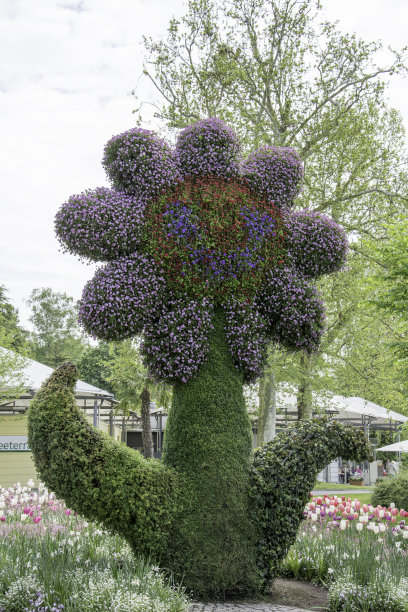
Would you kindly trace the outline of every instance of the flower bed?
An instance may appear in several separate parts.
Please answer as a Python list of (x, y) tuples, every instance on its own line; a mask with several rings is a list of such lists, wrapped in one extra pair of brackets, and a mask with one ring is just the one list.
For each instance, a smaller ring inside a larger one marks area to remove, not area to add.
[(112, 535), (97, 525), (89, 523), (67, 508), (41, 485), (38, 493), (19, 485), (0, 491), (0, 612), (36, 611), (105, 612), (109, 610), (117, 612), (141, 612), (160, 611), (181, 612), (188, 609), (188, 601), (182, 589), (173, 587), (163, 576), (159, 570), (143, 560), (135, 558), (127, 544), (118, 535)]
[(394, 507), (385, 508), (380, 506), (376, 507), (343, 497), (325, 497), (311, 498), (304, 511), (305, 519), (303, 527), (282, 566), (283, 575), (315, 582), (320, 582), (329, 588), (330, 609), (334, 611), (357, 612), (404, 612), (408, 611), (408, 512)]

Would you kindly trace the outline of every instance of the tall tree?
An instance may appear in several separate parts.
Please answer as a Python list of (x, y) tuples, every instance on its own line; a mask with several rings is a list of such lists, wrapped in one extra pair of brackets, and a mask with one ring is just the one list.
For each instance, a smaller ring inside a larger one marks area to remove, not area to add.
[(150, 458), (154, 457), (154, 449), (150, 419), (150, 403), (152, 398), (162, 406), (167, 407), (171, 400), (171, 390), (167, 385), (153, 381), (142, 362), (137, 346), (131, 340), (127, 340), (111, 347), (111, 357), (109, 361), (105, 361), (105, 366), (109, 372), (107, 380), (112, 386), (116, 396), (120, 401), (119, 408), (124, 413), (134, 410), (140, 412), (142, 424), (142, 432), (144, 455)]
[(64, 293), (55, 292), (50, 288), (38, 288), (33, 290), (27, 302), (31, 308), (32, 313), (29, 319), (33, 325), (34, 329), (30, 339), (29, 352), (33, 359), (55, 368), (63, 362), (69, 360), (78, 363), (87, 345), (77, 322), (77, 310), (73, 298)]
[[(355, 237), (374, 237), (381, 223), (406, 208), (408, 200), (406, 161), (404, 157), (404, 131), (399, 113), (386, 107), (384, 95), (385, 80), (392, 75), (406, 73), (405, 50), (390, 52), (388, 64), (378, 65), (375, 59), (381, 43), (367, 43), (352, 35), (341, 33), (336, 25), (321, 19), (322, 4), (317, 0), (190, 0), (187, 13), (182, 19), (170, 21), (167, 39), (158, 41), (145, 38), (147, 57), (145, 73), (155, 86), (160, 96), (156, 114), (170, 129), (182, 127), (199, 118), (217, 116), (227, 121), (243, 137), (245, 149), (266, 145), (289, 146), (297, 149), (305, 165), (304, 189), (298, 200), (298, 205), (328, 214)], [(299, 413), (307, 417), (311, 408), (310, 384), (316, 371), (317, 356), (304, 354), (301, 358), (299, 389)], [(336, 322), (330, 321), (330, 343), (345, 330), (351, 317), (351, 304), (347, 302), (335, 315)], [(262, 390), (273, 387), (273, 370), (269, 368), (269, 378), (261, 383)]]
[(19, 317), (18, 310), (11, 304), (7, 294), (7, 290), (4, 286), (0, 286), (0, 318), (1, 346), (6, 346), (20, 353), (25, 351), (28, 335), (28, 331), (22, 328), (19, 323)]
[(88, 346), (85, 350), (78, 365), (79, 373), (82, 380), (101, 389), (111, 392), (113, 392), (112, 384), (108, 380), (111, 373), (109, 368), (110, 362), (114, 361), (115, 353), (115, 347), (106, 342), (101, 341), (95, 346)]

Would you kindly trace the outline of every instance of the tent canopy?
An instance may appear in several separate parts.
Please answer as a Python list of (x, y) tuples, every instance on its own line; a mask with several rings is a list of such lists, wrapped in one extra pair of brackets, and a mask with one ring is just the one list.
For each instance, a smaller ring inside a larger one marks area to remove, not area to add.
[(407, 440), (395, 443), (379, 448), (376, 448), (376, 451), (398, 452), (408, 452), (408, 440)]
[[(19, 397), (11, 401), (7, 401), (7, 392), (13, 389), (13, 380), (10, 381), (0, 389), (6, 397), (0, 403), (0, 413), (12, 413), (25, 412), (28, 408), (34, 396), (39, 390), (44, 382), (49, 378), (53, 371), (53, 368), (27, 358), (16, 355), (19, 360), (23, 360), (22, 377), (24, 384), (24, 390)], [(77, 404), (85, 410), (93, 409), (96, 401), (101, 409), (105, 408), (111, 410), (113, 406), (119, 403), (114, 398), (113, 394), (105, 390), (100, 389), (83, 381), (78, 379), (74, 392)], [(0, 348), (0, 352), (5, 352), (13, 355), (13, 352), (8, 349)]]
[[(330, 392), (313, 392), (312, 397), (312, 410), (315, 415), (320, 413), (329, 415), (334, 419), (353, 424), (357, 426), (364, 426), (370, 429), (394, 429), (398, 426), (408, 421), (408, 417), (359, 397), (347, 397), (336, 395)], [(277, 409), (277, 423), (278, 427), (284, 427), (286, 423), (297, 419), (297, 398), (296, 394), (286, 390), (287, 386), (284, 383), (278, 386), (276, 401)]]

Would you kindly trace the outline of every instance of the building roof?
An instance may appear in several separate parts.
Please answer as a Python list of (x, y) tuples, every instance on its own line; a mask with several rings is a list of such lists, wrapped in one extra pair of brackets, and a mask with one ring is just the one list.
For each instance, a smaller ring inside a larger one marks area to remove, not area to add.
[[(378, 429), (382, 429), (408, 422), (408, 417), (396, 412), (359, 397), (344, 397), (328, 392), (312, 393), (312, 406), (315, 413), (325, 413), (333, 416), (333, 418), (358, 425), (359, 424), (369, 423), (371, 428)], [(296, 394), (285, 391), (284, 385), (279, 385), (277, 395), (277, 423), (283, 425), (284, 421), (294, 420), (297, 416), (297, 398)]]
[(400, 452), (408, 452), (408, 440), (404, 440), (406, 441), (402, 441), (385, 446), (380, 448), (376, 448), (376, 451)]
[[(28, 407), (34, 395), (41, 387), (43, 383), (47, 380), (54, 370), (50, 367), (28, 358), (23, 358), (25, 364), (22, 371), (22, 377), (24, 381), (24, 390), (20, 397), (12, 401), (5, 400), (0, 406), (0, 411), (5, 412), (24, 412)], [(85, 409), (93, 407), (95, 400), (100, 400), (100, 407), (107, 406), (111, 408), (113, 404), (117, 404), (112, 393), (89, 384), (79, 379), (74, 390), (77, 403)], [(13, 381), (10, 382), (0, 390), (4, 392), (13, 388)], [(0, 348), (0, 351), (13, 354), (9, 349)]]

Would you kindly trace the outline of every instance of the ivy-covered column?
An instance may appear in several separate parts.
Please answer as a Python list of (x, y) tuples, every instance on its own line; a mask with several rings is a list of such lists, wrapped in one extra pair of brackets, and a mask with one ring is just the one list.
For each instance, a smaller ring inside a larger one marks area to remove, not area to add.
[(180, 475), (186, 495), (182, 506), (174, 522), (171, 537), (172, 546), (168, 553), (168, 562), (179, 578), (183, 577), (193, 591), (206, 595), (227, 591), (238, 592), (260, 589), (257, 577), (255, 549), (256, 538), (249, 505), (249, 473), (252, 433), (243, 395), (242, 375), (235, 366), (225, 339), (225, 314), (218, 308), (214, 317), (214, 328), (210, 334), (210, 349), (208, 358), (196, 377), (185, 383), (175, 384), (173, 392), (173, 401), (166, 427), (164, 443), (164, 462)]

